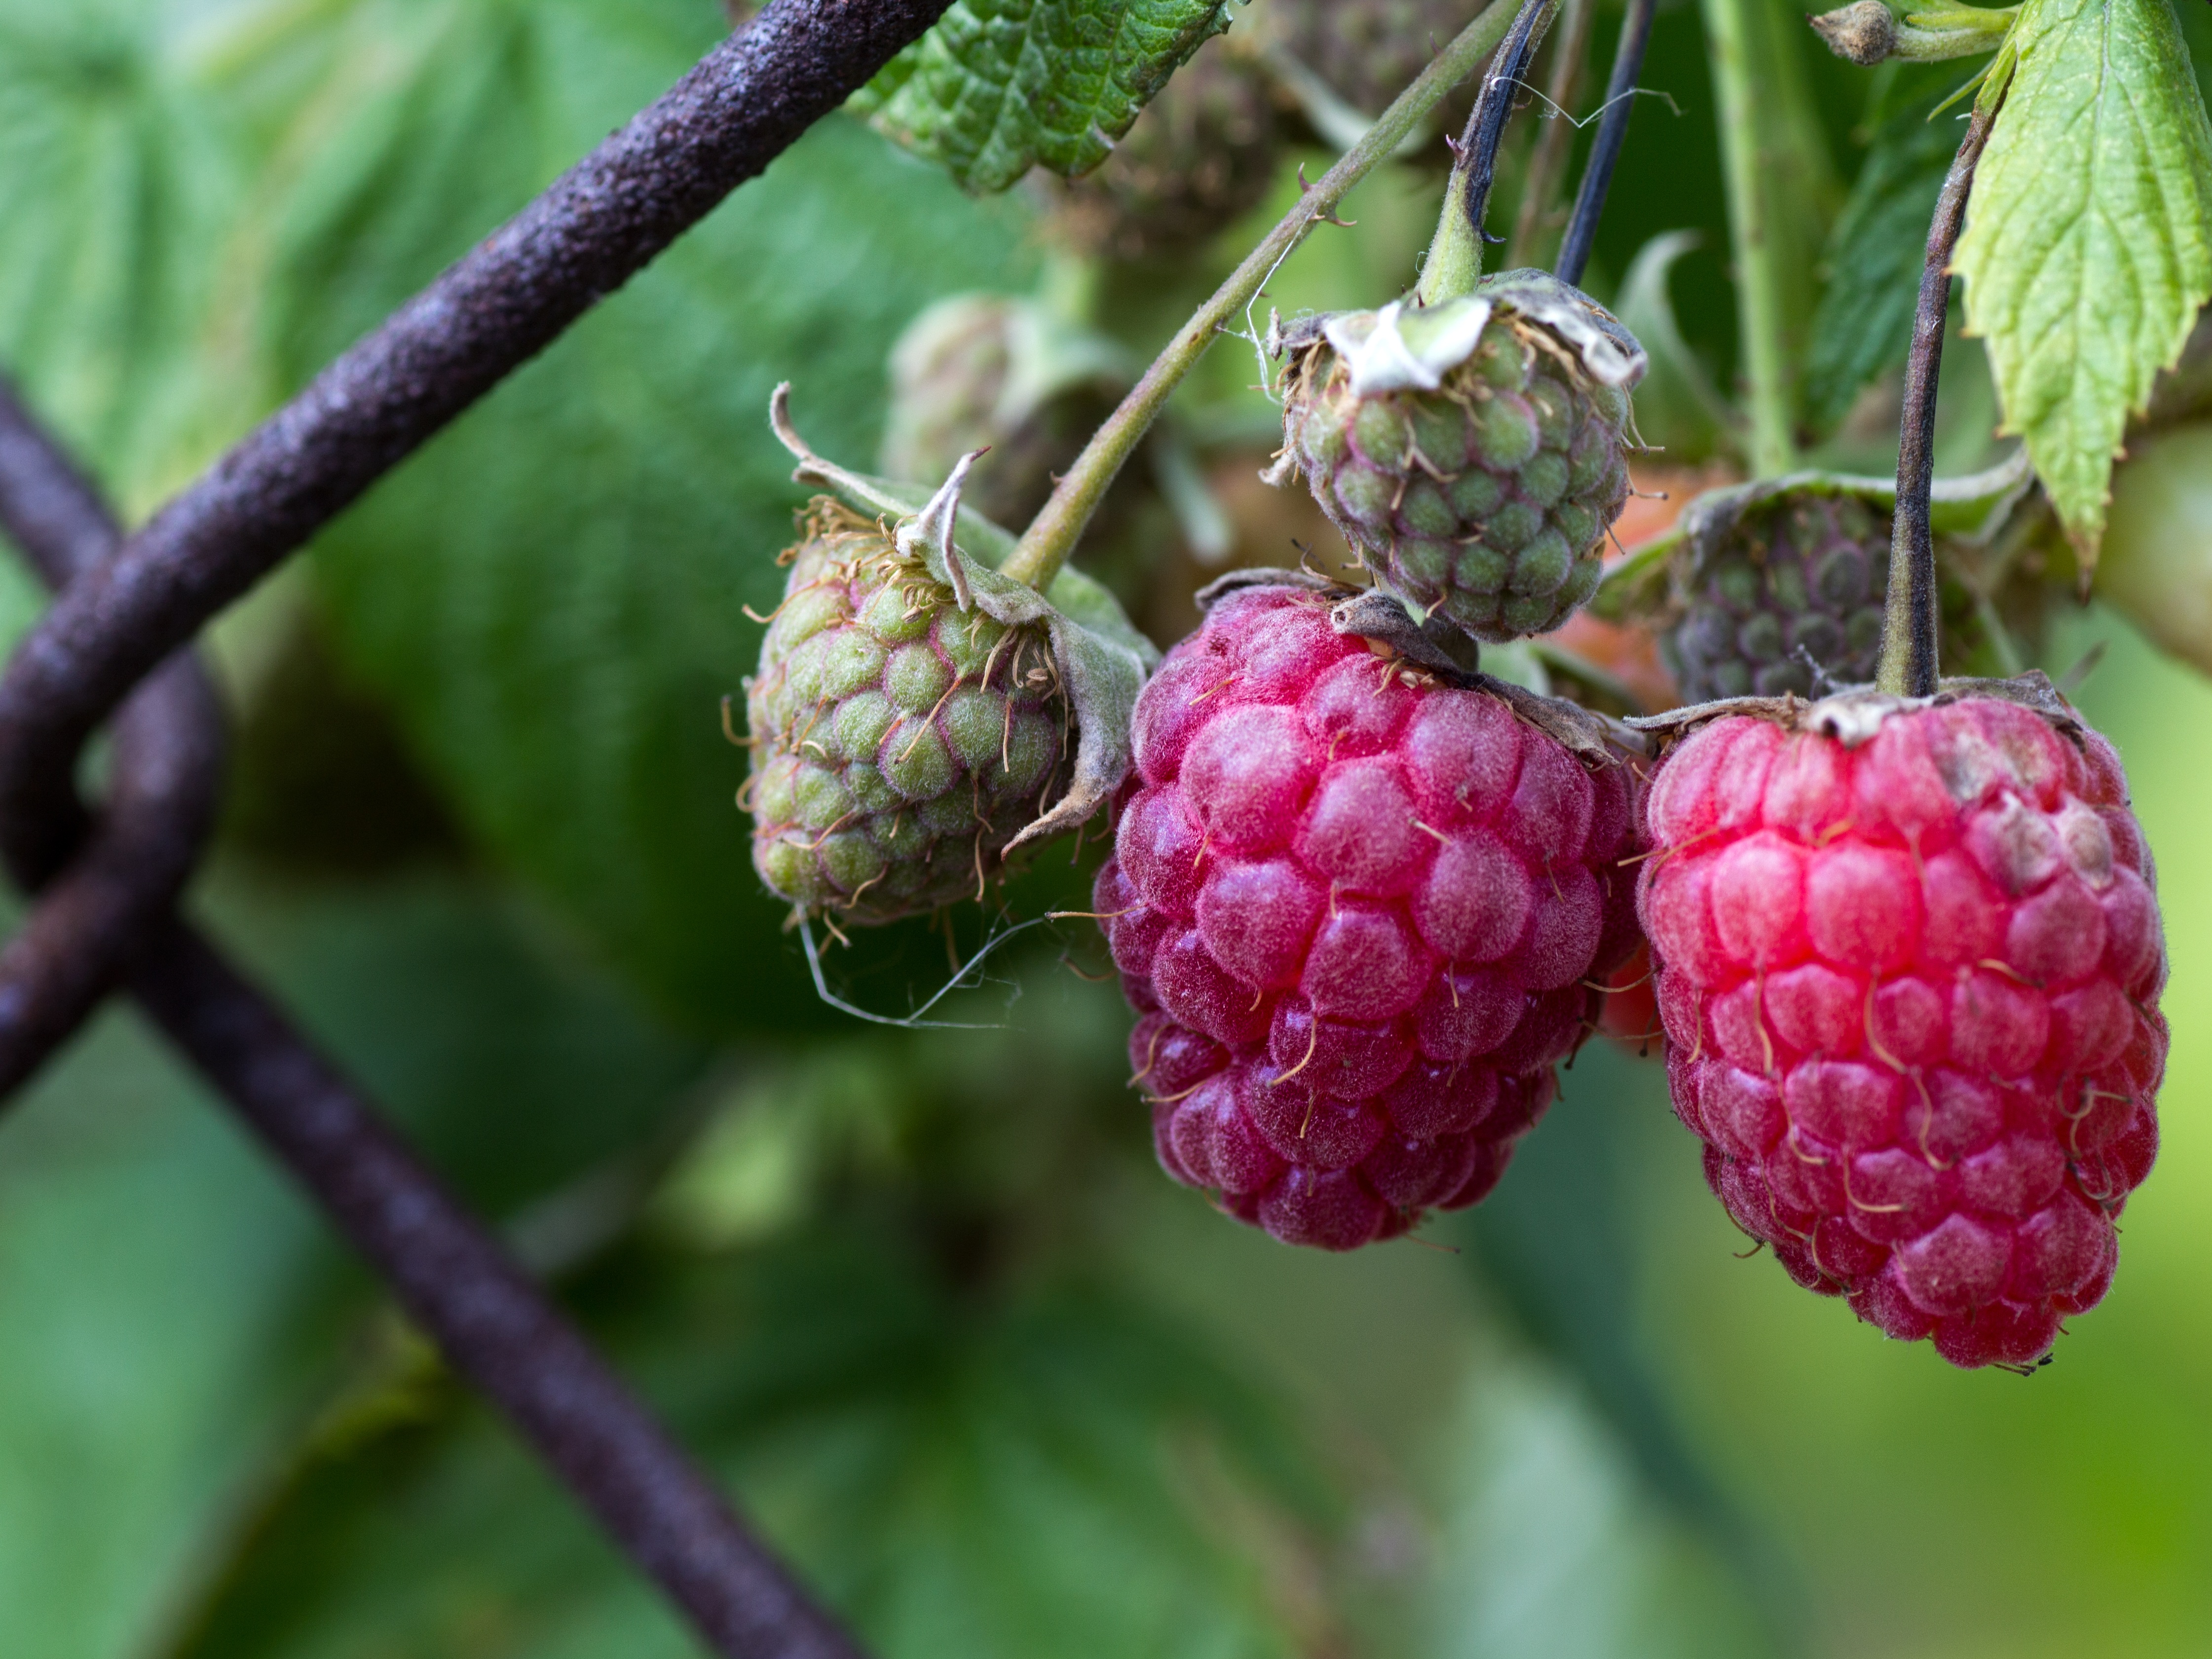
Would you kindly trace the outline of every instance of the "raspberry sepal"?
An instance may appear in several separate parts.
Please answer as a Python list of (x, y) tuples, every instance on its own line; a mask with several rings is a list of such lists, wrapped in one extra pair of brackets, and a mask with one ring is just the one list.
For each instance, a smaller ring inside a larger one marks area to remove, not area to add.
[(754, 813), (754, 862), (766, 885), (800, 910), (871, 925), (973, 896), (1024, 848), (1086, 821), (1119, 787), (1131, 765), (1130, 711), (1157, 653), (1096, 581), (1070, 568), (1059, 572), (1049, 599), (992, 568), (1014, 538), (959, 502), (971, 455), (934, 494), (847, 470), (812, 453), (790, 423), (786, 386), (771, 401), (771, 425), (799, 462), (793, 477), (836, 491), (810, 507), (783, 602), (763, 639), (759, 673), (745, 682), (753, 770), (741, 800)]

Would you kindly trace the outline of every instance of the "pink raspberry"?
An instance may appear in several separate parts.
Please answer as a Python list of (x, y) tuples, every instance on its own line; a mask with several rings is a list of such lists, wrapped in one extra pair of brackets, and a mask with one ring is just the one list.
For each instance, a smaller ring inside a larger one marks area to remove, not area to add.
[(1332, 628), (1324, 598), (1285, 586), (1232, 592), (1166, 659), (1134, 709), (1136, 775), (1095, 896), (1129, 999), (1143, 1016), (1130, 1042), (1136, 1079), (1152, 1101), (1158, 1158), (1176, 1180), (1217, 1192), (1224, 1208), (1286, 1242), (1346, 1249), (1407, 1231), (1425, 1210), (1471, 1205), (1495, 1186), (1512, 1149), (1556, 1093), (1553, 1064), (1577, 1047), (1595, 1008), (1589, 981), (1633, 948), (1632, 881), (1620, 861), (1632, 833), (1632, 773), (1611, 763), (1591, 769), (1489, 693), (1453, 688)]
[(1680, 1119), (1705, 1140), (1708, 1181), (1735, 1220), (1808, 1289), (1847, 1296), (1861, 1317), (1903, 1340), (1929, 1338), (1954, 1365), (2027, 1364), (2049, 1352), (2063, 1316), (2087, 1310), (2105, 1295), (2117, 1260), (2114, 1219), (2153, 1162), (2167, 1029), (2155, 1006), (2166, 971), (2150, 857), (2110, 743), (2004, 700), (1974, 697), (1890, 714), (1860, 744), (1740, 715), (1705, 726), (1666, 759), (1648, 796), (1651, 854), (1639, 878), (1638, 907), (1656, 957), (1673, 1097)]

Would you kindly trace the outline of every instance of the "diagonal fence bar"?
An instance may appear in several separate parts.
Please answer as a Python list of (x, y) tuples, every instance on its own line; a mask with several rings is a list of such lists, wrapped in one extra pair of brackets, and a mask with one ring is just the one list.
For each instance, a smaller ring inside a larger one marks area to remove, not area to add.
[[(180, 892), (212, 830), (222, 781), (225, 733), (215, 690), (192, 653), (180, 652), (128, 697), (115, 721), (109, 793), (95, 822), (72, 791), (63, 810), (41, 823), (0, 818), (0, 851), (18, 885), (39, 896), (21, 927), (0, 951), (0, 1102), (22, 1085), (109, 993), (133, 947)], [(52, 587), (60, 591), (113, 552), (124, 535), (95, 489), (44, 433), (4, 377), (0, 374), (0, 523)]]
[[(540, 1291), (274, 1006), (173, 913), (175, 891), (202, 841), (222, 750), (220, 711), (194, 656), (182, 653), (134, 693), (118, 720), (111, 797), (79, 857), (44, 888), (34, 915), (0, 961), (33, 960), (32, 1003), (54, 981), (81, 987), (94, 944), (66, 931), (75, 924), (132, 927), (116, 948), (134, 996), (390, 1286), (399, 1304), (435, 1340), (451, 1366), (495, 1406), (594, 1515), (612, 1540), (684, 1612), (715, 1652), (738, 1659), (861, 1659), (858, 1649), (795, 1582)], [(120, 543), (119, 529), (88, 483), (0, 380), (0, 521), (51, 581), (94, 571)], [(167, 830), (177, 854), (160, 872), (131, 872), (117, 862)], [(26, 991), (0, 978), (0, 998)], [(165, 806), (185, 821), (165, 825)]]
[[(300, 1181), (464, 1376), (499, 1408), (718, 1653), (750, 1659), (860, 1659), (851, 1641), (820, 1611), (538, 1290), (278, 1011), (173, 913), (213, 820), (223, 754), (220, 708), (188, 645), (200, 626), (435, 432), (623, 282), (935, 21), (947, 0), (780, 0), (338, 362), (126, 542), (93, 489), (0, 383), (0, 520), (60, 592), (0, 678), (0, 853), (37, 904), (0, 956), (0, 1097), (20, 1085), (120, 979)], [(96, 818), (76, 795), (73, 766), (86, 738), (120, 702), (109, 796)]]

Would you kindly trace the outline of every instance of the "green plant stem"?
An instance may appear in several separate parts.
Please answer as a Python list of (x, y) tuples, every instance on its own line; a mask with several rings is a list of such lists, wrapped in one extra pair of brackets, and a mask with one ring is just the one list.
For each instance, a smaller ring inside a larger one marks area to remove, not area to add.
[(1879, 690), (1896, 696), (1931, 696), (1939, 686), (1940, 599), (1930, 521), (1935, 418), (1953, 252), (1964, 221), (1975, 170), (2002, 100), (2002, 92), (1977, 106), (1942, 190), (1929, 231), (1908, 362), (1903, 404), (1892, 550), (1881, 646), (1875, 682)]
[(1771, 0), (1702, 0), (1717, 93), (1743, 362), (1749, 386), (1753, 476), (1766, 478), (1790, 471), (1796, 459), (1784, 332), (1784, 276), (1763, 174), (1766, 163), (1755, 104), (1776, 90), (1755, 86), (1751, 67), (1751, 31), (1764, 25), (1753, 9)]
[(1523, 0), (1510, 33), (1488, 73), (1457, 147), (1438, 222), (1414, 293), (1415, 303), (1427, 306), (1474, 291), (1484, 264), (1484, 218), (1503, 130), (1530, 61), (1555, 10), (1559, 0)]
[(1494, 0), (1376, 119), (1365, 136), (1315, 184), (1305, 188), (1297, 206), (1279, 222), (1176, 335), (1078, 457), (1002, 568), (1004, 573), (1042, 592), (1063, 567), (1110, 484), (1179, 384), (1239, 309), (1254, 301), (1272, 273), (1317, 224), (1329, 219), (1351, 189), (1387, 158), (1443, 99), (1489, 56), (1510, 25), (1513, 0)]

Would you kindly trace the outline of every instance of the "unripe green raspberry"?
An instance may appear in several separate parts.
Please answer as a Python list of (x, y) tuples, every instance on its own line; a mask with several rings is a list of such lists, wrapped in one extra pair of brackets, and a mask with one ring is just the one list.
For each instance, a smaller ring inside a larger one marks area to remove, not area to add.
[(1264, 197), (1274, 176), (1280, 144), (1270, 88), (1260, 70), (1216, 38), (1176, 71), (1099, 167), (1055, 191), (1054, 229), (1083, 252), (1134, 261), (1185, 252), (1210, 241)]
[(743, 798), (754, 816), (753, 861), (766, 885), (800, 909), (866, 926), (980, 895), (1003, 870), (1006, 848), (1065, 782), (1070, 711), (1044, 628), (1005, 626), (977, 609), (963, 611), (916, 556), (902, 552), (881, 525), (825, 496), (809, 505), (783, 602), (763, 641), (758, 674), (746, 683), (753, 770)]
[(1851, 497), (1806, 495), (1784, 495), (1744, 513), (1710, 553), (1696, 560), (1681, 586), (1682, 617), (1663, 639), (1662, 648), (1686, 702), (1699, 702), (1726, 696), (1815, 693), (1815, 666), (1835, 685), (1871, 681), (1880, 649), (1891, 538), (1890, 517)]
[(1626, 501), (1629, 392), (1645, 362), (1632, 336), (1585, 297), (1539, 272), (1514, 272), (1486, 283), (1478, 293), (1419, 311), (1400, 306), (1322, 319), (1310, 338), (1295, 343), (1285, 391), (1285, 447), (1271, 480), (1304, 472), (1316, 501), (1379, 580), (1420, 611), (1443, 617), (1477, 639), (1497, 642), (1552, 630), (1591, 596), (1600, 579), (1603, 540)]

